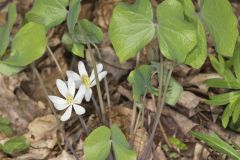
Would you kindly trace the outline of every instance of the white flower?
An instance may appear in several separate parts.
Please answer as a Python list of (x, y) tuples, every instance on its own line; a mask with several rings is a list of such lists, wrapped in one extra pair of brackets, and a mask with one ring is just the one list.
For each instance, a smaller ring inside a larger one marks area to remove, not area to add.
[[(86, 101), (90, 101), (90, 99), (92, 95), (92, 91), (91, 87), (95, 86), (96, 84), (96, 80), (94, 72), (94, 69), (92, 72), (90, 76), (90, 78), (86, 70), (84, 63), (80, 61), (78, 64), (78, 68), (79, 74), (78, 74), (75, 72), (71, 71), (67, 71), (66, 73), (68, 77), (74, 79), (75, 83), (77, 88), (79, 88), (79, 91), (83, 92), (85, 96)], [(103, 66), (102, 64), (98, 64), (96, 65), (98, 77), (99, 81), (100, 81), (107, 75), (107, 71), (103, 71)]]
[(72, 109), (73, 107), (76, 113), (76, 114), (81, 115), (85, 113), (85, 109), (81, 106), (80, 105), (84, 96), (84, 94), (79, 90), (75, 96), (75, 92), (76, 88), (74, 80), (71, 78), (69, 78), (67, 82), (67, 83), (59, 79), (57, 79), (56, 84), (58, 89), (61, 94), (65, 99), (55, 96), (48, 96), (51, 101), (53, 102), (54, 106), (57, 110), (62, 110), (66, 109), (65, 113), (61, 116), (61, 121), (66, 121), (71, 117)]

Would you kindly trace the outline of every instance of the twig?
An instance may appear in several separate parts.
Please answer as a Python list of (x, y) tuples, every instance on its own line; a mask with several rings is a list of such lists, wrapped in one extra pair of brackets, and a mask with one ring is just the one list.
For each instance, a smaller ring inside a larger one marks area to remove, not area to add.
[(47, 44), (47, 49), (55, 63), (61, 76), (64, 81), (65, 79), (65, 77), (61, 68), (57, 60), (49, 46)]
[[(146, 147), (142, 158), (140, 159), (143, 160), (147, 160), (150, 153), (151, 148), (155, 134), (159, 120), (160, 119), (163, 108), (165, 101), (166, 96), (167, 94), (167, 90), (169, 85), (170, 79), (174, 68), (174, 64), (170, 69), (166, 80), (165, 82), (166, 82), (164, 89), (163, 96), (161, 100), (159, 101), (158, 102), (158, 106), (160, 106), (160, 107), (157, 111), (155, 119), (152, 130), (152, 132), (149, 139), (148, 143)], [(158, 89), (161, 90), (163, 89)], [(161, 96), (160, 94), (159, 96)]]

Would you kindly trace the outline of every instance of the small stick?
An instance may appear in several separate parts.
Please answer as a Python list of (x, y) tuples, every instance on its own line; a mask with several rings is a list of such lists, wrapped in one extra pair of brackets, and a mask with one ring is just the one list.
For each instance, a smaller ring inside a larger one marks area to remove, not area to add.
[(89, 130), (82, 116), (80, 115), (78, 116), (82, 126), (87, 135), (89, 134)]
[(64, 81), (65, 79), (65, 78), (62, 70), (57, 60), (49, 46), (47, 44), (47, 49), (55, 63), (61, 76)]

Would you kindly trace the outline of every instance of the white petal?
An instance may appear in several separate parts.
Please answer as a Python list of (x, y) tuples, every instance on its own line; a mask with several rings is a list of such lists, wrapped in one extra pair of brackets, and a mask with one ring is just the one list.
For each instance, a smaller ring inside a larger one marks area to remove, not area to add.
[(69, 78), (68, 81), (68, 88), (69, 92), (73, 97), (75, 95), (75, 91), (76, 89), (74, 80), (71, 78)]
[(81, 61), (78, 63), (78, 68), (80, 76), (85, 75), (89, 76), (88, 75), (88, 74), (85, 67), (84, 63)]
[(58, 110), (63, 110), (65, 109), (70, 105), (66, 103), (64, 104), (58, 104), (54, 103), (54, 107)]
[[(96, 65), (97, 71), (97, 73), (100, 73), (103, 69), (103, 65), (100, 63)], [(90, 81), (92, 82), (95, 78), (94, 70), (92, 70), (92, 72), (90, 76)]]
[(92, 89), (90, 88), (88, 88), (85, 93), (85, 99), (88, 103), (90, 101), (92, 94)]
[(59, 79), (57, 79), (56, 82), (57, 87), (62, 96), (66, 97), (67, 93), (68, 95), (68, 90), (67, 86), (65, 82)]
[(72, 110), (72, 106), (69, 106), (65, 112), (61, 117), (61, 121), (67, 121), (71, 116)]
[(82, 107), (82, 106), (74, 104), (73, 106), (76, 113), (76, 114), (81, 115), (85, 113), (85, 108)]
[(66, 104), (66, 100), (62, 98), (55, 96), (48, 96), (49, 99), (55, 104), (61, 105), (65, 105)]
[(76, 104), (80, 104), (82, 101), (86, 91), (86, 87), (83, 85), (81, 85), (74, 99), (74, 101)]
[(81, 82), (80, 75), (79, 75), (75, 72), (71, 71), (67, 71), (66, 73), (68, 78), (72, 78), (74, 81), (77, 89), (78, 88), (79, 88), (81, 84)]
[[(98, 77), (99, 81), (100, 81), (107, 75), (107, 71), (104, 71), (100, 73), (99, 72)], [(96, 85), (96, 79), (95, 79), (91, 82), (90, 87), (92, 87)]]

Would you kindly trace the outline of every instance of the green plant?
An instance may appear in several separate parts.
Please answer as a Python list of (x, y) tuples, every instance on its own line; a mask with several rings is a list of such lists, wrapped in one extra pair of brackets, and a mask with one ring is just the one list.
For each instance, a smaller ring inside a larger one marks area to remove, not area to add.
[[(207, 100), (206, 103), (215, 106), (227, 105), (222, 116), (222, 126), (226, 128), (229, 123), (230, 122), (231, 122), (232, 126), (236, 126), (232, 129), (238, 129), (239, 127), (238, 123), (240, 112), (239, 101), (240, 103), (240, 91), (239, 93), (240, 85), (240, 77), (239, 62), (240, 58), (239, 56), (240, 42), (238, 41), (237, 40), (236, 46), (233, 57), (232, 58), (230, 62), (230, 65), (226, 63), (222, 56), (218, 55), (218, 61), (214, 56), (210, 56), (210, 60), (213, 67), (219, 74), (221, 78), (210, 79), (206, 81), (205, 82), (206, 85), (210, 87), (219, 88), (225, 88), (230, 90), (229, 92), (212, 96), (211, 95), (210, 100)], [(233, 67), (233, 71), (231, 70)]]
[(121, 131), (116, 125), (112, 125), (112, 127), (110, 128), (103, 126), (96, 128), (86, 139), (84, 143), (84, 148), (85, 156), (87, 160), (104, 160), (108, 157), (110, 153), (112, 148), (114, 153), (114, 157), (118, 160), (136, 160), (137, 156), (135, 152), (131, 149), (124, 135)]
[(191, 136), (192, 135), (197, 138), (203, 141), (213, 149), (218, 152), (224, 154), (228, 155), (230, 157), (235, 160), (239, 160), (240, 158), (240, 153), (230, 145), (224, 141), (218, 136), (215, 134), (210, 134), (210, 135), (199, 132), (191, 132)]

